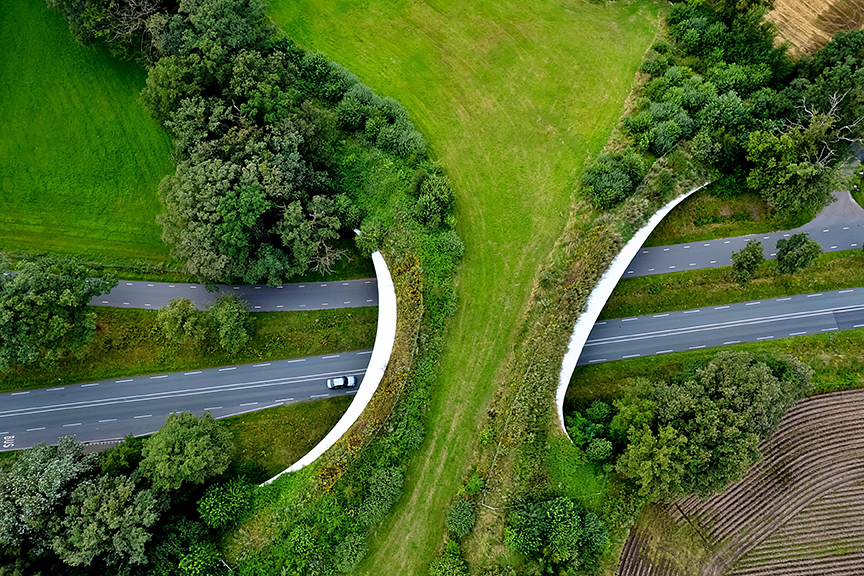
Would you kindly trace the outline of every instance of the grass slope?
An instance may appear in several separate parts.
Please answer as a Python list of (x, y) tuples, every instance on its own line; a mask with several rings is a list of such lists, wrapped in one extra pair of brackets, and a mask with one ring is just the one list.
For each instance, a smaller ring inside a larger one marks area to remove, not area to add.
[(156, 189), (160, 178), (174, 169), (170, 159), (170, 139), (137, 101), (146, 73), (137, 65), (114, 58), (102, 50), (76, 44), (62, 15), (48, 11), (44, 0), (7, 0), (0, 12), (0, 103), (0, 250), (12, 253), (27, 251), (52, 251), (79, 255), (94, 259), (167, 259), (168, 249), (160, 240), (161, 228), (154, 220), (160, 209)]
[(457, 189), (458, 230), (468, 246), (458, 279), (461, 304), (451, 326), (430, 408), (428, 437), (406, 471), (405, 496), (370, 541), (370, 552), (359, 571), (377, 574), (421, 574), (441, 543), (445, 511), (473, 458), (468, 447), (477, 432), (476, 425), (496, 387), (496, 375), (512, 346), (520, 313), (529, 297), (536, 267), (547, 257), (575, 200), (573, 191), (585, 160), (603, 147), (617, 119), (638, 65), (654, 35), (658, 21), (658, 6), (644, 1), (603, 4), (563, 0), (476, 2), (381, 0), (354, 3), (337, 0), (273, 0), (270, 15), (300, 45), (319, 50), (349, 68), (380, 93), (401, 100), (446, 167)]

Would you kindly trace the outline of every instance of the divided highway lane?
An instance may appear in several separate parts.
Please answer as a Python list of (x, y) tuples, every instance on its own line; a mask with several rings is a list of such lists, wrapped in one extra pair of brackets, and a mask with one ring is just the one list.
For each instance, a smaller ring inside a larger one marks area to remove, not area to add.
[(208, 292), (203, 284), (191, 284), (120, 280), (117, 286), (109, 293), (92, 299), (90, 305), (128, 308), (157, 309), (168, 304), (170, 300), (181, 297), (191, 299), (202, 310), (206, 303), (214, 301), (219, 293), (232, 293), (247, 301), (252, 311), (291, 311), (372, 306), (378, 306), (377, 280), (373, 279), (285, 284), (276, 286), (258, 285), (220, 285), (217, 292)]
[(286, 403), (355, 393), (356, 389), (328, 390), (325, 383), (328, 378), (346, 375), (358, 375), (358, 387), (368, 366), (371, 350), (176, 373), (120, 379), (0, 394), (0, 450), (23, 449), (41, 442), (54, 443), (62, 436), (74, 434), (81, 443), (119, 439), (128, 434), (140, 435), (154, 432), (163, 425), (168, 414), (185, 410), (199, 415), (208, 409), (216, 419)]
[(813, 334), (864, 327), (864, 287), (836, 291), (770, 299), (666, 313), (610, 320), (596, 323), (578, 361), (580, 365), (741, 343)]

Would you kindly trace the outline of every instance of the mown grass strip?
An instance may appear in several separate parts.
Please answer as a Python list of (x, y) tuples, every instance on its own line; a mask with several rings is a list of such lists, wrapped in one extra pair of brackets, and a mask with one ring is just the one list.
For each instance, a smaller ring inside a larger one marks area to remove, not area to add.
[(656, 32), (658, 5), (646, 2), (598, 4), (545, 0), (529, 4), (512, 0), (493, 3), (423, 3), (376, 0), (360, 4), (327, 0), (273, 1), (269, 12), (287, 34), (305, 47), (320, 50), (357, 74), (380, 94), (402, 101), (456, 185), (458, 229), (467, 246), (458, 280), (461, 304), (449, 330), (428, 415), (426, 440), (407, 467), (404, 497), (370, 541), (370, 551), (359, 572), (374, 574), (422, 574), (440, 546), (445, 512), (474, 459), (471, 447), (488, 403), (495, 392), (499, 371), (515, 341), (520, 314), (530, 295), (536, 268), (549, 254), (575, 202), (574, 185), (587, 158), (602, 149), (617, 119), (641, 58)]
[(0, 250), (14, 253), (20, 251), (46, 251), (73, 254), (97, 261), (103, 258), (151, 262), (168, 260), (168, 247), (161, 241), (161, 228), (154, 218), (161, 210), (156, 191), (160, 179), (173, 170), (170, 138), (137, 101), (145, 82), (145, 71), (134, 63), (114, 58), (104, 49), (78, 45), (69, 33), (69, 26), (59, 13), (50, 12), (43, 1), (9, 0), (0, 14), (0, 35), (4, 44), (0, 56), (0, 154)]
[(240, 355), (230, 356), (212, 342), (200, 347), (192, 345), (176, 346), (167, 341), (156, 318), (156, 311), (107, 308), (97, 308), (97, 328), (95, 340), (86, 346), (83, 359), (66, 359), (54, 370), (47, 370), (34, 366), (0, 374), (0, 392), (5, 392), (158, 372), (171, 372), (269, 360), (284, 359), (369, 348), (374, 345), (377, 322), (377, 307), (299, 312), (274, 312), (252, 313), (257, 330), (254, 339)]
[(765, 262), (760, 267), (754, 280), (743, 287), (731, 278), (731, 267), (696, 270), (626, 279), (619, 283), (600, 316), (601, 320), (698, 308), (705, 306), (720, 305), (747, 301), (864, 286), (864, 253), (860, 249), (822, 254), (813, 265), (792, 275), (785, 275), (778, 272), (774, 261)]

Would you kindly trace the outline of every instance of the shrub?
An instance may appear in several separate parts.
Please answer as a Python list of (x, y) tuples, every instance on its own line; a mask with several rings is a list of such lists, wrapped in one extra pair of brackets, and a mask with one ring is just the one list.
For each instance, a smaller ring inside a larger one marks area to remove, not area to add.
[(612, 409), (610, 405), (601, 401), (594, 401), (586, 411), (585, 414), (590, 421), (597, 423), (602, 423), (607, 422), (611, 419), (612, 413)]
[(198, 510), (204, 522), (213, 529), (224, 529), (237, 522), (249, 508), (252, 494), (252, 486), (242, 477), (232, 479), (226, 484), (212, 485), (198, 502)]
[(335, 549), (335, 564), (337, 569), (341, 572), (353, 572), (367, 553), (368, 547), (365, 536), (363, 534), (352, 532), (345, 537)]
[(378, 469), (368, 481), (368, 490), (367, 495), (358, 509), (357, 518), (361, 525), (368, 526), (379, 522), (401, 496), (404, 479), (403, 471), (397, 467)]
[(227, 573), (227, 571), (221, 563), (219, 553), (214, 543), (208, 542), (196, 544), (192, 546), (189, 552), (182, 557), (179, 563), (179, 570), (182, 575), (187, 576), (215, 576)]
[(197, 342), (201, 342), (207, 338), (209, 328), (205, 313), (199, 309), (191, 300), (184, 298), (178, 298), (170, 301), (168, 305), (161, 307), (157, 313), (157, 320), (162, 327), (163, 332), (168, 340), (177, 343), (182, 343), (188, 339)]
[(784, 238), (777, 241), (776, 248), (777, 267), (780, 272), (786, 274), (792, 274), (799, 269), (809, 267), (817, 257), (823, 253), (821, 246), (815, 241), (811, 239), (807, 233), (792, 234), (788, 239)]
[(113, 448), (103, 453), (101, 461), (101, 469), (104, 474), (115, 476), (131, 474), (136, 469), (142, 458), (142, 451), (144, 439), (140, 437), (135, 437), (130, 434), (125, 437), (123, 441)]
[(466, 483), (466, 492), (471, 495), (475, 495), (479, 493), (483, 488), (485, 483), (483, 479), (477, 473), (473, 473)]
[(467, 576), (469, 572), (466, 564), (460, 557), (447, 554), (434, 561), (430, 564), (429, 576)]
[(586, 455), (589, 460), (594, 462), (601, 463), (607, 460), (611, 457), (613, 449), (611, 441), (603, 438), (596, 438), (591, 440), (586, 450)]
[(441, 223), (443, 216), (449, 212), (453, 205), (454, 197), (449, 181), (445, 176), (433, 173), (426, 176), (422, 181), (419, 188), (419, 195), (415, 210), (420, 221), (432, 227), (436, 227)]
[(254, 335), (254, 325), (248, 308), (245, 302), (232, 294), (226, 294), (219, 297), (210, 307), (208, 312), (215, 326), (220, 344), (228, 353), (233, 355), (242, 351)]
[(448, 530), (459, 538), (464, 537), (472, 531), (476, 521), (475, 511), (473, 505), (466, 500), (460, 498), (451, 505), (446, 518), (446, 525)]
[(372, 220), (368, 220), (360, 226), (360, 234), (355, 237), (355, 242), (358, 248), (364, 256), (368, 256), (377, 251), (382, 247), (385, 234), (384, 227), (378, 221)]
[(764, 260), (763, 247), (760, 241), (750, 240), (744, 248), (732, 254), (732, 274), (735, 281), (742, 285), (749, 283), (758, 267)]
[(635, 151), (629, 150), (622, 154), (608, 155), (602, 155), (585, 170), (582, 179), (583, 188), (590, 199), (600, 207), (608, 209), (624, 199), (631, 194), (644, 175), (644, 163), (639, 155)]

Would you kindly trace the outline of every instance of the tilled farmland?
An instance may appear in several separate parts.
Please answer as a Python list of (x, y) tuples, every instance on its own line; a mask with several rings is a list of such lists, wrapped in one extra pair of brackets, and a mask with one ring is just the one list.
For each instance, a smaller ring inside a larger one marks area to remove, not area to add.
[(853, 390), (818, 396), (799, 402), (788, 414), (777, 431), (762, 447), (764, 460), (724, 493), (705, 499), (691, 497), (668, 505), (664, 512), (676, 526), (696, 533), (704, 545), (701, 561), (688, 567), (674, 561), (676, 555), (648, 525), (636, 527), (624, 548), (618, 574), (622, 576), (746, 576), (801, 576), (819, 574), (849, 576), (864, 574), (864, 390)]
[(821, 48), (837, 31), (860, 28), (864, 22), (864, 1), (860, 0), (775, 0), (775, 9), (769, 13), (768, 18), (776, 23), (783, 38), (787, 40), (800, 52), (809, 53)]

